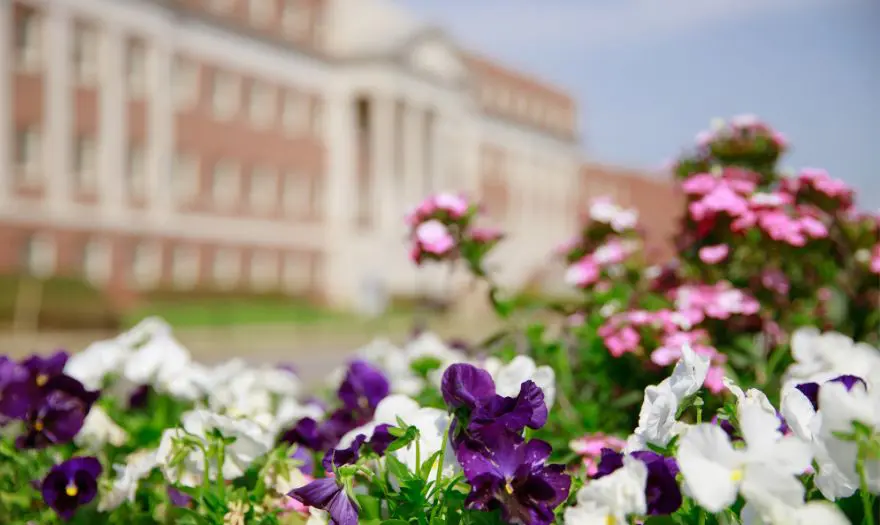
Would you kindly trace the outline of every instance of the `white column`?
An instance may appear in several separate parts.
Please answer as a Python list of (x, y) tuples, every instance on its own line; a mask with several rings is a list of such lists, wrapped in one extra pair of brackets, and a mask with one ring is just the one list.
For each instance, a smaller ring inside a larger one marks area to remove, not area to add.
[(373, 187), (371, 193), (376, 224), (380, 235), (387, 235), (392, 231), (396, 231), (396, 222), (400, 221), (398, 210), (400, 206), (397, 202), (394, 175), (394, 118), (395, 106), (394, 99), (388, 96), (379, 94), (370, 98), (371, 110), (370, 118), (372, 178)]
[(354, 235), (354, 214), (356, 193), (356, 118), (352, 93), (347, 88), (332, 88), (326, 93), (325, 110), (324, 143), (326, 147), (326, 170), (324, 174), (324, 206), (325, 240), (324, 251), (325, 268), (321, 274), (324, 279), (321, 287), (330, 303), (341, 307), (350, 306), (354, 300), (360, 276), (351, 271), (351, 242)]
[(403, 137), (404, 161), (405, 206), (409, 209), (415, 206), (426, 196), (423, 191), (424, 169), (424, 163), (423, 126), (424, 112), (407, 103), (404, 107), (404, 133)]
[(155, 41), (151, 47), (147, 73), (148, 83), (147, 89), (149, 114), (147, 148), (148, 146), (147, 177), (148, 204), (151, 217), (158, 221), (166, 221), (172, 212), (172, 185), (175, 133), (173, 99), (171, 94), (173, 53), (171, 46), (167, 41)]
[(123, 82), (124, 78), (124, 40), (120, 30), (109, 24), (100, 32), (99, 43), (100, 80), (99, 127), (99, 183), (102, 214), (111, 218), (120, 218), (124, 212), (126, 200), (124, 182), (126, 175), (126, 159), (128, 144), (127, 107)]
[(429, 133), (429, 138), (432, 156), (430, 160), (431, 174), (429, 192), (434, 193), (441, 191), (455, 191), (455, 188), (451, 187), (450, 172), (450, 161), (447, 150), (449, 143), (449, 138), (447, 135), (447, 127), (450, 123), (447, 116), (439, 111), (435, 111), (433, 114), (432, 124)]
[(12, 6), (10, 0), (0, 0), (0, 34), (8, 36), (0, 39), (0, 207), (5, 208), (8, 197), (13, 170), (11, 150), (15, 139), (12, 109), (12, 80), (15, 73), (12, 40), (13, 29)]
[(46, 24), (44, 28), (45, 54), (45, 85), (46, 91), (42, 154), (45, 168), (44, 177), (48, 206), (52, 213), (62, 213), (71, 203), (71, 179), (72, 119), (71, 51), (72, 45), (72, 28), (71, 17), (67, 7), (63, 5), (51, 5), (47, 12)]

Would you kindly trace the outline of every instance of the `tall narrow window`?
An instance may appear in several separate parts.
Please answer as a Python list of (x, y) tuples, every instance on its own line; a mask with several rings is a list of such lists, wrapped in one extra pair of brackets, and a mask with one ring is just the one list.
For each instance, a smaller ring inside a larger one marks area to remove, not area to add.
[(145, 196), (146, 192), (146, 154), (143, 146), (138, 144), (131, 144), (128, 151), (127, 166), (127, 187), (129, 195), (140, 198)]
[(24, 72), (34, 72), (40, 68), (42, 59), (42, 24), (39, 14), (31, 9), (21, 9), (14, 28), (15, 32), (15, 62), (18, 70)]
[(24, 268), (29, 274), (41, 279), (49, 277), (54, 274), (56, 267), (56, 247), (54, 239), (50, 235), (34, 234), (27, 238), (22, 248), (22, 261)]
[(85, 191), (90, 191), (95, 188), (96, 176), (96, 150), (95, 141), (92, 137), (84, 136), (80, 136), (75, 140), (74, 155), (74, 172), (75, 186), (78, 190)]
[(20, 181), (29, 184), (38, 182), (42, 176), (42, 158), (41, 137), (39, 129), (35, 126), (31, 126), (18, 130), (16, 136), (15, 161), (16, 165), (17, 175)]
[(139, 41), (131, 41), (127, 49), (126, 65), (127, 83), (128, 95), (133, 98), (139, 98), (143, 97), (147, 90), (147, 57), (146, 48), (143, 42)]
[(98, 71), (98, 59), (97, 32), (93, 27), (82, 24), (75, 24), (74, 29), (72, 52), (73, 56), (73, 74), (76, 81), (79, 85), (90, 86), (96, 82)]

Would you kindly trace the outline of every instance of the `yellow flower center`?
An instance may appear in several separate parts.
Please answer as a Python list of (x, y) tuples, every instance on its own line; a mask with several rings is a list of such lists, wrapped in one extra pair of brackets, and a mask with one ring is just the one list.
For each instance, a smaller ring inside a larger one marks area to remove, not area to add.
[(38, 374), (35, 379), (36, 384), (39, 388), (40, 387), (44, 386), (48, 381), (49, 377), (45, 374)]
[(34, 428), (37, 432), (41, 432), (44, 428), (44, 424), (42, 421), (38, 420), (34, 423)]
[(505, 485), (505, 490), (507, 493), (508, 494), (513, 494), (514, 490), (512, 486), (511, 482), (508, 481)]
[(70, 484), (66, 486), (65, 491), (66, 495), (70, 497), (75, 497), (78, 493), (78, 489), (75, 484)]
[(743, 471), (740, 467), (740, 469), (736, 469), (732, 470), (730, 476), (730, 480), (734, 482), (738, 482), (742, 480), (743, 476)]
[(605, 520), (606, 524), (607, 525), (616, 525), (617, 521), (613, 515), (609, 514), (610, 515), (607, 515)]

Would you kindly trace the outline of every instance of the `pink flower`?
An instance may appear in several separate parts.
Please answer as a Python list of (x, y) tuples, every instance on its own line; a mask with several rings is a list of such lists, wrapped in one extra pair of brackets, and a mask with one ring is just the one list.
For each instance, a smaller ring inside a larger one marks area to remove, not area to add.
[(802, 231), (806, 232), (811, 238), (823, 238), (827, 237), (829, 233), (827, 227), (819, 220), (810, 216), (803, 216), (797, 221)]
[(580, 326), (584, 324), (586, 320), (586, 314), (579, 312), (569, 315), (566, 320), (569, 326)]
[(695, 137), (695, 142), (698, 147), (704, 148), (713, 142), (715, 136), (714, 132), (709, 130), (705, 130), (698, 133)]
[(741, 114), (743, 115), (738, 115), (731, 118), (731, 124), (734, 128), (745, 129), (749, 129), (758, 127), (763, 125), (760, 119), (756, 115), (752, 114)]
[(471, 230), (471, 238), (475, 241), (482, 243), (490, 243), (499, 240), (503, 235), (499, 229), (490, 227), (473, 227)]
[(444, 224), (437, 220), (430, 220), (419, 225), (416, 229), (415, 235), (417, 240), (423, 251), (436, 255), (443, 255), (453, 248), (455, 243), (453, 238)]
[(576, 247), (578, 246), (581, 240), (580, 236), (575, 236), (559, 244), (554, 250), (557, 255), (566, 255)]
[(880, 274), (880, 243), (874, 246), (870, 262), (870, 269), (872, 273), (876, 274)]
[(624, 353), (633, 352), (637, 349), (641, 338), (640, 334), (630, 326), (625, 326), (615, 334), (604, 339), (605, 344), (608, 349), (610, 354), (615, 357), (621, 357)]
[(719, 182), (717, 178), (711, 174), (707, 173), (699, 173), (691, 176), (682, 183), (682, 190), (686, 193), (692, 195), (705, 195), (717, 187)]
[(589, 476), (595, 475), (598, 471), (598, 459), (600, 458), (602, 449), (608, 448), (616, 451), (620, 451), (626, 446), (626, 442), (619, 438), (612, 436), (608, 436), (602, 433), (589, 434), (571, 441), (569, 445), (572, 450), (583, 458), (583, 463)]
[(445, 211), (454, 218), (459, 218), (466, 214), (469, 208), (469, 205), (466, 199), (458, 195), (447, 193), (440, 193), (433, 196), (432, 201), (434, 206), (437, 209)]
[(784, 133), (777, 131), (772, 131), (771, 137), (774, 142), (778, 148), (782, 149), (786, 148), (788, 144), (788, 140)]
[(600, 269), (591, 256), (588, 255), (569, 267), (565, 275), (565, 282), (570, 285), (582, 288), (589, 286), (597, 281), (600, 275)]
[(719, 366), (710, 366), (704, 381), (704, 386), (711, 392), (715, 394), (722, 392), (725, 388), (723, 381), (724, 377), (724, 369)]
[(829, 197), (849, 197), (852, 192), (851, 188), (841, 180), (831, 177), (826, 170), (817, 168), (803, 168), (798, 176), (800, 180), (808, 182), (813, 188)]
[(728, 184), (720, 184), (700, 200), (691, 204), (690, 209), (692, 217), (696, 220), (701, 220), (712, 213), (725, 212), (731, 216), (736, 217), (748, 211), (749, 209), (747, 201), (733, 190)]
[(728, 246), (725, 244), (717, 244), (719, 245), (705, 246), (699, 250), (699, 256), (700, 260), (707, 264), (715, 264), (724, 260), (728, 256), (729, 250)]
[(621, 242), (617, 240), (611, 240), (596, 249), (592, 255), (593, 260), (598, 264), (602, 266), (621, 263), (625, 259), (626, 255), (625, 251)]

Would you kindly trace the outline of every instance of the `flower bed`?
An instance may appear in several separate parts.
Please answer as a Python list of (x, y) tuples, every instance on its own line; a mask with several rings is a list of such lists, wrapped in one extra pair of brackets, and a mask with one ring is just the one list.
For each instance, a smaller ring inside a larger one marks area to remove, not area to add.
[(698, 147), (676, 165), (687, 202), (677, 240), (679, 259), (662, 268), (645, 266), (637, 214), (604, 199), (593, 203), (584, 229), (557, 252), (567, 262), (566, 282), (583, 293), (575, 300), (522, 303), (492, 281), (491, 252), (504, 236), (479, 224), (479, 209), (459, 195), (432, 196), (409, 216), (414, 263), (461, 265), (487, 284), (490, 301), (506, 329), (478, 343), (446, 342), (422, 332), (399, 347), (381, 339), (358, 349), (350, 362), (326, 379), (324, 388), (306, 392), (290, 365), (254, 365), (238, 359), (211, 367), (195, 362), (162, 319), (150, 318), (112, 340), (97, 341), (81, 353), (0, 360), (0, 515), (3, 523), (218, 524), (528, 524), (820, 524), (880, 523), (880, 352), (878, 348), (880, 249), (877, 218), (854, 212), (852, 191), (820, 170), (808, 169), (793, 177), (780, 177), (774, 166), (787, 147), (783, 137), (753, 117), (741, 117), (699, 136)]

